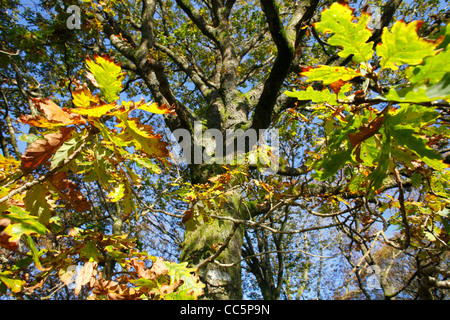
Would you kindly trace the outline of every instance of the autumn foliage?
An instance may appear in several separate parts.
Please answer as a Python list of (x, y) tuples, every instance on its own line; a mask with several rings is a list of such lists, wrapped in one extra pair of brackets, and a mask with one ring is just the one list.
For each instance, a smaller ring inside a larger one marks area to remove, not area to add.
[[(20, 164), (14, 160), (2, 157), (2, 180), (8, 182), (8, 187), (2, 189), (0, 229), (0, 246), (13, 251), (19, 250), (19, 240), (24, 237), (31, 250), (31, 255), (24, 265), (34, 263), (38, 273), (31, 283), (11, 271), (1, 271), (0, 280), (13, 293), (30, 292), (41, 286), (50, 273), (56, 272), (63, 283), (67, 285), (74, 281), (76, 296), (84, 289), (92, 291), (91, 299), (194, 299), (201, 294), (203, 285), (194, 274), (195, 269), (186, 267), (186, 263), (172, 263), (136, 250), (134, 241), (125, 235), (117, 234), (108, 236), (100, 232), (71, 229), (69, 234), (57, 236), (59, 241), (67, 245), (63, 250), (52, 249), (38, 250), (36, 243), (40, 242), (39, 236), (57, 232), (62, 227), (52, 212), (62, 204), (80, 214), (88, 211), (92, 205), (72, 178), (82, 176), (98, 179), (107, 192), (110, 202), (124, 201), (123, 216), (117, 218), (124, 219), (133, 211), (133, 195), (131, 186), (123, 166), (130, 161), (135, 161), (157, 171), (157, 165), (146, 160), (150, 158), (162, 160), (168, 155), (167, 143), (161, 140), (161, 136), (154, 133), (151, 126), (140, 123), (139, 119), (129, 117), (129, 113), (136, 108), (160, 114), (174, 112), (170, 107), (148, 104), (143, 101), (118, 103), (122, 77), (121, 68), (109, 58), (96, 55), (91, 59), (87, 59), (90, 82), (101, 91), (94, 96), (85, 83), (72, 92), (74, 109), (61, 108), (50, 99), (34, 99), (33, 103), (42, 114), (36, 116), (22, 115), (19, 121), (43, 130), (42, 136), (30, 143), (21, 158)], [(99, 265), (112, 260), (128, 273), (113, 280), (99, 270)], [(116, 127), (107, 127), (101, 117), (116, 118)], [(129, 147), (133, 147), (137, 153), (129, 154)], [(79, 271), (74, 270), (80, 265)]]

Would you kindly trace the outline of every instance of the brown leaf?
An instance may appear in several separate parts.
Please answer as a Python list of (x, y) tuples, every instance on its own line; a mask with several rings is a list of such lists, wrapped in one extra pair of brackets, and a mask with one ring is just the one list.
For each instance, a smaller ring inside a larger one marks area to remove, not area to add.
[(39, 98), (41, 99), (32, 98), (33, 102), (38, 109), (45, 115), (48, 120), (62, 123), (66, 125), (77, 124), (81, 124), (87, 121), (79, 115), (75, 116), (67, 112), (57, 105), (51, 100), (49, 98), (45, 99)]
[(68, 205), (78, 212), (84, 212), (90, 210), (91, 206), (88, 200), (81, 192), (78, 187), (76, 183), (68, 179), (66, 179), (67, 175), (65, 172), (57, 172), (48, 179), (48, 181), (58, 192), (63, 200), (67, 201)]
[(182, 219), (182, 223), (186, 223), (189, 219), (191, 219), (193, 213), (193, 209), (191, 208), (187, 210), (184, 213), (184, 215)]
[(21, 157), (21, 163), (22, 169), (26, 172), (30, 172), (38, 166), (47, 162), (61, 145), (67, 140), (69, 139), (71, 135), (74, 128), (61, 127), (59, 132), (44, 135), (44, 139), (39, 139), (35, 141), (26, 149), (24, 154)]
[(6, 218), (1, 218), (0, 221), (0, 247), (6, 248), (7, 249), (13, 251), (17, 250), (19, 246), (17, 241), (11, 242), (8, 240), (12, 237), (2, 231), (11, 223), (10, 219)]
[(163, 284), (156, 290), (158, 290), (160, 295), (166, 295), (175, 292), (184, 282), (184, 281), (180, 279), (181, 280), (176, 280), (171, 284)]
[(155, 262), (153, 262), (151, 269), (151, 270), (154, 274), (155, 277), (158, 277), (162, 275), (167, 275), (169, 271), (166, 265), (165, 264), (163, 259), (158, 257)]
[(330, 86), (332, 90), (335, 94), (338, 94), (340, 91), (340, 89), (345, 83), (346, 82), (341, 79), (339, 79), (339, 80), (330, 84)]
[(11, 222), (10, 219), (6, 218), (0, 218), (0, 232), (2, 232), (10, 223)]
[(357, 147), (360, 143), (374, 135), (378, 132), (382, 125), (384, 120), (384, 116), (380, 116), (375, 119), (367, 126), (361, 126), (356, 133), (348, 134), (348, 137), (353, 148)]
[(138, 259), (136, 258), (132, 258), (131, 260), (130, 258), (131, 264), (136, 271), (139, 277), (149, 279), (151, 275), (151, 273), (146, 267), (143, 261), (138, 261)]

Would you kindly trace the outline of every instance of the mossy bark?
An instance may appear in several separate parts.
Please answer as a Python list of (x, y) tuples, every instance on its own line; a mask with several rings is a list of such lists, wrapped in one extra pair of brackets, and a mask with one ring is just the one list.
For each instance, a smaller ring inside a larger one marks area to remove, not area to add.
[[(201, 299), (216, 300), (233, 300), (242, 299), (241, 266), (239, 262), (243, 243), (243, 227), (238, 227), (225, 249), (215, 260), (221, 264), (234, 264), (226, 267), (217, 264), (213, 261), (207, 263), (198, 270), (199, 277), (205, 285), (204, 293)], [(180, 261), (188, 262), (190, 266), (196, 266), (216, 252), (230, 235), (233, 231), (233, 222), (208, 218), (204, 219), (200, 216), (195, 216), (186, 223), (186, 228), (180, 257)], [(233, 193), (226, 204), (212, 212), (216, 215), (240, 218), (239, 207), (240, 195), (237, 193)]]

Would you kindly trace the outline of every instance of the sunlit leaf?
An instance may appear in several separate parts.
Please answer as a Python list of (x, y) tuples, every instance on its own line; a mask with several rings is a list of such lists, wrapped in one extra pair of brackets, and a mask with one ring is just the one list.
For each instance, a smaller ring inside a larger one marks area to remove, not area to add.
[(382, 34), (382, 43), (377, 45), (376, 52), (382, 58), (380, 63), (383, 68), (390, 68), (396, 71), (402, 64), (417, 65), (422, 63), (426, 57), (434, 55), (437, 44), (433, 42), (424, 40), (418, 36), (417, 31), (421, 24), (418, 20), (407, 24), (402, 21), (397, 21), (390, 31), (385, 27)]
[(34, 142), (26, 149), (24, 153), (21, 157), (21, 164), (23, 169), (27, 171), (32, 170), (38, 166), (46, 163), (63, 143), (70, 138), (72, 133), (74, 129), (67, 127), (62, 127), (59, 132), (47, 134), (42, 137), (45, 139), (39, 139)]
[(142, 110), (157, 114), (176, 114), (175, 111), (174, 107), (168, 107), (168, 106), (164, 104), (160, 106), (156, 103), (151, 103), (153, 104), (143, 104), (138, 106), (137, 108)]
[(338, 66), (332, 66), (322, 65), (315, 68), (309, 69), (309, 70), (301, 73), (302, 76), (308, 77), (307, 82), (318, 81), (322, 81), (324, 85), (327, 85), (336, 82), (340, 80), (347, 81), (362, 75), (358, 70), (356, 70), (349, 68)]
[(367, 62), (372, 58), (373, 52), (372, 48), (373, 44), (372, 42), (366, 43), (372, 34), (367, 27), (370, 16), (364, 12), (357, 22), (354, 22), (355, 18), (352, 10), (349, 6), (334, 2), (329, 9), (325, 9), (322, 13), (321, 17), (321, 21), (314, 24), (315, 29), (322, 33), (332, 33), (332, 35), (327, 41), (329, 45), (342, 47), (342, 51), (337, 54), (346, 59), (349, 55), (353, 55), (353, 61), (357, 63)]
[(105, 97), (108, 102), (113, 102), (119, 98), (119, 94), (122, 89), (122, 81), (124, 78), (120, 65), (116, 64), (110, 57), (94, 55), (93, 59), (87, 59), (86, 64), (89, 70), (92, 74), (96, 80), (96, 84), (99, 88)]
[(23, 286), (25, 285), (25, 281), (21, 279), (16, 279), (12, 273), (13, 272), (7, 271), (3, 271), (5, 272), (0, 272), (0, 281), (4, 283), (13, 293), (17, 293), (21, 291)]
[(72, 154), (76, 150), (77, 150), (87, 137), (88, 135), (87, 129), (83, 131), (78, 133), (74, 133), (71, 138), (64, 142), (57, 150), (51, 159), (51, 170), (57, 167)]
[(8, 225), (4, 231), (7, 234), (11, 236), (10, 241), (15, 241), (20, 239), (23, 234), (30, 235), (32, 234), (43, 235), (47, 232), (47, 228), (43, 224), (38, 221), (37, 217), (30, 215), (30, 213), (24, 210), (17, 206), (12, 205), (8, 210), (8, 214), (4, 216), (8, 218), (12, 223)]
[(117, 127), (123, 128), (123, 132), (121, 134), (122, 138), (126, 139), (129, 137), (135, 146), (139, 149), (143, 150), (148, 156), (153, 157), (165, 157), (169, 155), (168, 148), (167, 150), (168, 143), (164, 142), (160, 134), (155, 134), (150, 126), (141, 124), (139, 119), (133, 118), (128, 119), (123, 116), (120, 118), (121, 122)]

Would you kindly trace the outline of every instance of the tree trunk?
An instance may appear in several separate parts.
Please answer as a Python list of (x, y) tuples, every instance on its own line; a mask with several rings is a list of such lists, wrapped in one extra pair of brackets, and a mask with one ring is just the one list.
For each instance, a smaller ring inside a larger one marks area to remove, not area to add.
[[(239, 261), (241, 258), (241, 251), (243, 243), (243, 229), (241, 225), (235, 230), (233, 222), (209, 218), (204, 219), (199, 215), (194, 215), (190, 220), (186, 222), (186, 228), (180, 257), (180, 261), (188, 262), (190, 266), (195, 267), (216, 253), (222, 245), (226, 242), (227, 238), (231, 237), (227, 246), (214, 260), (204, 264), (197, 270), (201, 281), (205, 284), (204, 293), (200, 298), (210, 300), (235, 300), (242, 299), (241, 265)], [(240, 195), (236, 192), (229, 196), (229, 202), (219, 208), (214, 212), (209, 212), (216, 215), (240, 218), (239, 207)], [(200, 210), (206, 210), (208, 209), (198, 202), (194, 208), (194, 213), (198, 213)], [(196, 179), (206, 180), (207, 176), (211, 174), (212, 169), (208, 174), (200, 176), (193, 174)], [(203, 166), (196, 166), (190, 171), (198, 171)], [(231, 266), (220, 266), (213, 261), (223, 264), (234, 264)]]

